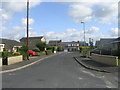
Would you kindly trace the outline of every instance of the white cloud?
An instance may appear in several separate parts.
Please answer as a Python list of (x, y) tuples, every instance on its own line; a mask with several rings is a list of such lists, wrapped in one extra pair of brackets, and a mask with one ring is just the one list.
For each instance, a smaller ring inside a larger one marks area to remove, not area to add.
[(75, 3), (70, 5), (69, 13), (69, 17), (70, 15), (73, 19), (75, 23), (81, 23), (79, 22), (84, 21), (86, 22), (92, 20), (92, 21), (94, 20), (98, 20), (99, 23), (104, 24), (110, 24), (114, 22), (116, 22), (116, 20), (118, 13), (118, 0), (117, 0), (113, 2), (111, 1), (113, 0), (107, 0), (107, 2), (103, 0), (93, 0), (96, 2), (92, 2), (88, 0), (84, 0), (89, 2), (84, 2), (83, 0), (78, 3)]
[(118, 37), (118, 28), (112, 28), (111, 31), (111, 36), (114, 37)]
[(81, 21), (86, 21), (91, 19), (92, 11), (92, 9), (83, 5), (79, 4), (74, 4), (70, 6), (69, 15), (74, 18), (75, 22), (78, 23)]
[(90, 34), (93, 33), (98, 32), (100, 29), (97, 27), (94, 26), (92, 27), (88, 30), (86, 30), (86, 33)]
[[(84, 31), (82, 30), (78, 30), (73, 28), (71, 29), (67, 29), (62, 32), (47, 32), (43, 35), (48, 39), (46, 40), (51, 40), (56, 39), (57, 36), (57, 39), (60, 39), (64, 41), (76, 41), (74, 40), (79, 41), (77, 40), (82, 41), (84, 40)], [(90, 32), (88, 33), (87, 31), (86, 35), (87, 36), (86, 39), (87, 43), (90, 37), (91, 38), (92, 38), (96, 40), (96, 36), (98, 40), (99, 39), (98, 36), (100, 35), (94, 35), (95, 32), (99, 31), (99, 28), (97, 27), (93, 27), (95, 26), (91, 27), (91, 29), (90, 30), (86, 30)]]
[[(11, 29), (13, 30), (9, 30), (9, 31), (5, 29), (2, 33), (2, 37), (9, 38), (9, 39), (18, 40), (19, 42), (19, 39), (23, 38), (21, 37), (26, 37), (26, 32), (27, 34), (26, 27), (25, 27), (16, 26)], [(29, 34), (30, 38), (32, 36), (37, 36), (39, 34), (34, 30), (32, 29), (34, 28), (29, 28)], [(7, 33), (6, 34), (6, 32), (7, 32)], [(18, 32), (19, 32), (19, 33), (18, 34)]]
[[(2, 2), (3, 8), (4, 8), (8, 11), (13, 12), (20, 12), (24, 10), (26, 8), (27, 4), (26, 1), (28, 0), (24, 1), (26, 0), (19, 0), (21, 1), (15, 0), (10, 0), (6, 2)], [(30, 8), (31, 8), (39, 4), (40, 4), (41, 0), (37, 0), (37, 2), (34, 2), (34, 0), (29, 0), (30, 4)]]
[[(27, 18), (22, 18), (21, 22), (23, 26), (24, 25), (27, 25)], [(35, 21), (33, 20), (35, 19), (29, 18), (29, 25), (34, 24)]]

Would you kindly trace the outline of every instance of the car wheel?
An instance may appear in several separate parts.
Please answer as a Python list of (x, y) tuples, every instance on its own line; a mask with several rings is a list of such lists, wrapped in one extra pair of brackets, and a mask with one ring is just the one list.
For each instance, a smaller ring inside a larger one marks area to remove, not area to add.
[(32, 56), (32, 54), (28, 55), (31, 56)]

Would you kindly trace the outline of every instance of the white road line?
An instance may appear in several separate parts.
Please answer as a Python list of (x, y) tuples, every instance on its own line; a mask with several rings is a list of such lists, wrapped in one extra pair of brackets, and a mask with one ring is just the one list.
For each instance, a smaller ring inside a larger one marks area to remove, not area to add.
[(36, 61), (29, 64), (25, 65), (24, 66), (13, 69), (2, 71), (1, 70), (0, 74), (4, 73), (11, 72), (23, 69), (24, 68), (25, 68), (37, 63), (38, 62), (48, 58), (56, 55), (63, 54), (61, 53), (57, 54), (56, 54), (43, 58), (42, 58)]

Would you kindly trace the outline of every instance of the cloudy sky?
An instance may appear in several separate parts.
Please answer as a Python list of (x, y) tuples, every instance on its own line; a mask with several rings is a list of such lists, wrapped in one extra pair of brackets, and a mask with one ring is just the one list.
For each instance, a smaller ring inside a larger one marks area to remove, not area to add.
[[(29, 24), (30, 26), (29, 31), (29, 35), (32, 36), (39, 36), (43, 35), (45, 36), (47, 40), (60, 39), (63, 41), (78, 41), (78, 40), (82, 41), (84, 40), (84, 36), (83, 25), (81, 22), (82, 21), (86, 22), (85, 23), (86, 41), (88, 41), (90, 37), (91, 38), (95, 41), (100, 39), (101, 38), (113, 38), (118, 37), (118, 1), (120, 0), (92, 0), (92, 3), (91, 0), (47, 0), (43, 2), (43, 0), (30, 0), (30, 11)], [(21, 38), (26, 36), (26, 4), (25, 0), (3, 0), (1, 1), (0, 2), (0, 26), (1, 24), (0, 29), (1, 34), (0, 37), (17, 40), (21, 39)]]

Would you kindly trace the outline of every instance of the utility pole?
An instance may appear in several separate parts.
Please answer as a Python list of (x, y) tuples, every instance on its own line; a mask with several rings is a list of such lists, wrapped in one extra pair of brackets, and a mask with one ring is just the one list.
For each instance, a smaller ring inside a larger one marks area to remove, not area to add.
[[(29, 0), (27, 0), (27, 33), (26, 44), (29, 49)], [(29, 55), (27, 55), (27, 59), (29, 60)]]
[(29, 0), (27, 0), (27, 37), (26, 44), (29, 48)]

